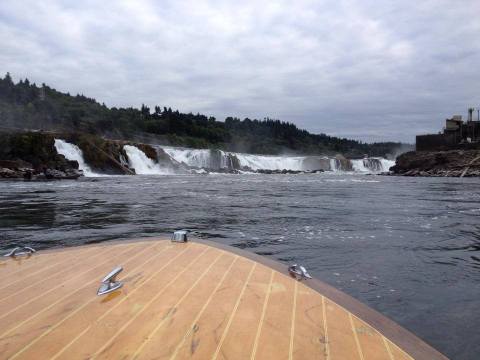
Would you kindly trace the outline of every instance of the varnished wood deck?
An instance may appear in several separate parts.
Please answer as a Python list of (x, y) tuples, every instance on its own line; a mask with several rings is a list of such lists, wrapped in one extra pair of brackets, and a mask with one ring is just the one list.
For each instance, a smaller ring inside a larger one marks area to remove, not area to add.
[[(28, 258), (0, 260), (0, 359), (86, 359), (97, 358), (120, 359), (375, 359), (399, 360), (406, 359), (444, 359), (444, 357), (404, 330), (384, 324), (382, 316), (376, 317), (367, 312), (364, 320), (339, 304), (343, 296), (326, 286), (324, 294), (320, 293), (324, 284), (298, 282), (288, 276), (282, 266), (267, 266), (253, 256), (244, 257), (242, 253), (194, 242), (183, 244), (158, 240), (96, 245), (35, 254)], [(122, 265), (124, 270), (118, 277), (125, 283), (121, 290), (102, 297), (95, 295), (101, 280), (115, 265)], [(392, 334), (392, 338), (371, 326), (375, 321)], [(411, 349), (402, 350), (399, 343), (403, 343)], [(352, 310), (359, 305), (353, 300)]]

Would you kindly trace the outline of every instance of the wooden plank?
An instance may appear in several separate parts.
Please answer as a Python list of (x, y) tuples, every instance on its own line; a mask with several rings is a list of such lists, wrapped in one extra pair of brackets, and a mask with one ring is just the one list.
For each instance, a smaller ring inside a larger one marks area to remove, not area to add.
[(266, 296), (270, 286), (270, 279), (273, 279), (273, 271), (261, 265), (257, 265), (246, 286), (243, 294), (227, 322), (226, 326), (221, 336), (220, 341), (213, 355), (212, 359), (248, 359), (251, 355), (256, 335), (256, 332), (262, 312)]
[[(211, 300), (223, 282), (225, 273), (236, 258), (230, 254), (222, 257), (199, 283), (193, 289), (190, 294), (181, 301), (177, 306), (177, 311), (172, 315), (171, 320), (158, 327), (148, 336), (149, 340), (133, 354), (137, 357), (143, 359), (167, 359), (174, 358), (177, 348), (189, 337), (190, 333), (198, 329), (192, 322)], [(246, 260), (241, 260), (233, 265), (233, 273), (227, 272), (228, 279), (232, 282), (224, 288), (225, 290), (229, 288), (233, 282), (238, 283), (238, 278), (242, 279), (246, 277), (252, 266), (251, 262)], [(203, 342), (196, 336), (195, 341)], [(209, 349), (211, 354), (214, 347)], [(194, 347), (200, 343), (193, 343)]]
[(111, 250), (114, 256), (123, 252), (135, 252), (135, 246), (124, 248), (104, 249), (105, 253), (109, 253), (109, 256), (102, 261), (98, 261), (97, 257), (86, 258), (80, 271), (73, 272), (71, 278), (66, 278), (63, 282), (41, 284), (45, 291), (39, 292), (30, 292), (19, 298), (9, 298), (0, 303), (0, 325), (1, 323), (0, 337), (4, 336), (6, 331), (10, 331), (12, 326), (16, 326), (34, 314), (48, 306), (66, 294), (76, 289), (79, 284), (83, 284), (87, 281), (97, 278), (92, 276), (92, 270), (98, 264), (108, 263), (112, 259), (109, 252)]
[(351, 320), (353, 323), (353, 327), (359, 341), (362, 351), (364, 359), (379, 360), (386, 360), (390, 359), (390, 356), (385, 345), (383, 340), (383, 336), (377, 331), (373, 328), (361, 320), (356, 317), (351, 316)]
[(89, 251), (74, 255), (67, 253), (65, 256), (59, 255), (50, 260), (52, 264), (43, 267), (36, 271), (30, 271), (16, 276), (16, 280), (11, 282), (0, 289), (0, 309), (10, 309), (14, 306), (20, 305), (19, 301), (24, 300), (29, 300), (28, 294), (41, 294), (59, 284), (72, 273), (72, 268), (82, 268), (86, 262), (90, 263), (94, 259), (98, 259), (110, 250), (106, 248), (101, 250), (95, 249), (89, 249)]
[(413, 358), (406, 353), (396, 345), (394, 343), (387, 339), (386, 342), (392, 356), (395, 360), (413, 360)]
[(270, 294), (264, 318), (261, 324), (260, 334), (256, 351), (252, 354), (252, 358), (257, 359), (288, 359), (290, 352), (290, 342), (293, 302), (294, 281), (290, 278), (275, 271), (272, 283), (270, 287)]
[(38, 252), (29, 256), (25, 256), (2, 258), (0, 256), (0, 272), (2, 275), (2, 286), (9, 283), (4, 281), (6, 278), (15, 279), (16, 277), (29, 272), (33, 269), (43, 269), (46, 264), (50, 264), (52, 260), (57, 258), (61, 253), (81, 254), (91, 250), (92, 247), (88, 246), (80, 247), (72, 247), (67, 250), (63, 250), (48, 252)]
[[(157, 251), (157, 254), (149, 258), (147, 262), (143, 263), (136, 274), (126, 271), (126, 278), (122, 278), (125, 284), (117, 295), (107, 298), (92, 296), (92, 301), (79, 311), (74, 313), (57, 326), (52, 328), (35, 339), (41, 340), (29, 346), (17, 359), (29, 359), (34, 358), (36, 354), (41, 354), (46, 358), (53, 359), (71, 351), (71, 346), (75, 343), (81, 345), (79, 350), (72, 350), (79, 355), (95, 342), (102, 341), (101, 333), (94, 333), (94, 326), (99, 324), (104, 325), (103, 318), (118, 307), (124, 309), (127, 317), (138, 304), (132, 297), (140, 290), (147, 288), (154, 277), (166, 270), (174, 261), (189, 261), (188, 256), (182, 260), (181, 256), (190, 246), (172, 246), (168, 245)], [(108, 322), (108, 327), (113, 327), (114, 323)], [(148, 294), (147, 290), (143, 294)]]
[[(66, 264), (68, 260), (71, 256), (80, 257), (89, 256), (99, 249), (101, 247), (79, 247), (65, 253), (66, 256), (62, 262), (58, 260), (59, 256), (57, 252), (48, 254), (42, 254), (36, 253), (30, 256), (22, 256), (15, 258), (2, 259), (0, 262), (0, 275), (3, 280), (0, 286), (0, 293), (3, 293), (6, 288), (25, 280), (28, 277), (46, 272), (46, 271), (51, 272), (53, 267), (58, 267), (59, 265)], [(36, 281), (32, 278), (31, 282)]]
[(142, 309), (169, 284), (173, 282), (182, 271), (190, 266), (205, 250), (203, 247), (195, 246), (183, 246), (178, 248), (181, 252), (178, 253), (178, 257), (172, 256), (172, 261), (167, 261), (154, 272), (137, 288), (127, 294), (128, 296), (123, 303), (118, 303), (113, 306), (109, 306), (108, 310), (96, 320), (87, 319), (90, 325), (76, 336), (63, 342), (63, 347), (56, 352), (52, 359), (64, 358), (67, 359), (84, 359), (90, 357), (109, 341), (113, 339), (115, 335), (126, 323), (139, 314)]
[[(283, 270), (279, 265), (276, 270), (233, 253), (198, 243), (177, 244), (166, 241), (145, 241), (84, 247), (34, 256), (20, 260), (9, 259), (0, 263), (0, 358), (18, 359), (30, 359), (38, 357), (53, 359), (117, 358), (196, 359), (307, 359), (412, 360), (410, 356), (365, 321), (315, 290), (279, 272)], [(119, 276), (126, 284), (121, 290), (103, 297), (96, 297), (96, 291), (100, 280), (114, 265), (122, 264), (126, 270)]]
[(328, 299), (325, 299), (325, 312), (326, 316), (325, 321), (328, 331), (327, 335), (328, 351), (328, 355), (330, 359), (361, 359), (360, 351), (354, 338), (349, 317), (349, 313)]
[(321, 359), (327, 359), (327, 355), (326, 340), (324, 330), (324, 323), (322, 298), (318, 293), (302, 284), (298, 285), (295, 322), (293, 344), (292, 358), (301, 360), (310, 358)]
[[(209, 298), (204, 304), (201, 310), (190, 324), (174, 351), (170, 359), (202, 359), (211, 358), (218, 346), (232, 313), (243, 294), (247, 284), (255, 268), (255, 263), (245, 259), (239, 259), (225, 276), (221, 279)], [(145, 357), (148, 358), (149, 354), (145, 352)]]
[(2, 327), (4, 331), (0, 335), (0, 357), (10, 356), (19, 351), (25, 351), (24, 347), (42, 333), (61, 321), (73, 311), (85, 304), (85, 302), (96, 298), (95, 294), (101, 278), (119, 263), (125, 266), (141, 266), (146, 260), (145, 255), (156, 255), (153, 250), (161, 248), (165, 244), (153, 244), (140, 250), (134, 245), (127, 247), (111, 247), (108, 258), (103, 262), (90, 265), (88, 271), (83, 273), (74, 280), (68, 281), (65, 285), (66, 290), (59, 293), (53, 292), (36, 300), (27, 306), (22, 306), (1, 320), (2, 326), (7, 319), (9, 323), (8, 328)]
[[(123, 318), (122, 321), (115, 326), (114, 331), (108, 333), (108, 337), (102, 343), (91, 356), (95, 357), (116, 359), (125, 357), (131, 357), (148, 338), (149, 334), (160, 324), (170, 321), (177, 310), (176, 304), (201, 279), (201, 275), (206, 273), (223, 254), (218, 250), (204, 247), (202, 251), (191, 260), (189, 264), (181, 266), (172, 267), (173, 278), (165, 284), (153, 289), (152, 292), (153, 296), (137, 311), (132, 315), (127, 318)], [(102, 321), (109, 323), (110, 315)], [(68, 359), (75, 359), (76, 357), (67, 356)]]

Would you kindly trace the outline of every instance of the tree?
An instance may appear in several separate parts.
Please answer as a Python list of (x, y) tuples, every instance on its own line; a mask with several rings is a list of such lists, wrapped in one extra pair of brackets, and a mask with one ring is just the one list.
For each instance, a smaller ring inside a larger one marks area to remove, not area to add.
[(13, 85), (13, 82), (11, 76), (9, 72), (7, 72), (4, 78), (4, 81), (9, 85)]

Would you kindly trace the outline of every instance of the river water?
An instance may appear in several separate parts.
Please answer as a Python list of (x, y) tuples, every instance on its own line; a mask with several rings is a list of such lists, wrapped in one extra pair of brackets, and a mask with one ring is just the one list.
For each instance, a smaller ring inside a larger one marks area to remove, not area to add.
[(5, 250), (16, 244), (29, 244), (39, 249), (77, 245), (114, 239), (166, 235), (176, 229), (185, 228), (194, 231), (196, 236), (239, 247), (289, 264), (295, 262), (303, 263), (312, 275), (337, 287), (401, 324), (453, 359), (478, 359), (480, 352), (480, 181), (476, 179), (430, 178), (411, 178), (323, 173), (296, 175), (184, 175), (103, 177), (59, 182), (0, 182), (0, 247)]

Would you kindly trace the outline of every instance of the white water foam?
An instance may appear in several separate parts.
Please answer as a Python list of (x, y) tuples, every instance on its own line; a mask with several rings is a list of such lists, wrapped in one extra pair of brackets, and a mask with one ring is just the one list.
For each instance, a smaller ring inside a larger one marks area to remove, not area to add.
[(85, 163), (82, 150), (76, 145), (72, 144), (60, 139), (54, 139), (54, 145), (56, 149), (57, 153), (62, 155), (68, 160), (77, 161), (79, 166), (79, 170), (82, 170), (85, 177), (97, 177), (102, 175), (93, 172), (89, 166)]
[(395, 165), (395, 161), (393, 160), (389, 160), (384, 158), (380, 158), (380, 162), (381, 160), (383, 170), (381, 170), (385, 172), (389, 171), (390, 167), (394, 166)]
[(358, 159), (350, 160), (352, 167), (355, 172), (362, 173), (374, 173), (387, 172), (391, 166), (395, 165), (395, 161), (389, 160), (382, 158), (374, 157), (376, 158), (372, 158)]
[(183, 163), (190, 167), (207, 168), (211, 168), (211, 155), (209, 149), (186, 149), (171, 147), (161, 147), (171, 158), (180, 163)]
[(125, 145), (124, 149), (127, 155), (128, 159), (129, 166), (135, 170), (136, 174), (143, 175), (165, 175), (171, 173), (169, 169), (163, 168), (145, 155), (145, 153), (136, 147), (129, 145)]
[[(246, 154), (246, 153), (225, 152), (220, 150), (200, 149), (193, 149), (174, 147), (160, 146), (174, 162), (181, 163), (191, 168), (217, 170), (223, 169), (236, 170), (246, 170), (250, 169), (254, 171), (263, 170), (282, 171), (280, 170), (302, 171), (323, 169), (332, 171), (338, 173), (344, 173), (341, 162), (335, 158), (308, 156), (277, 156)], [(353, 168), (353, 172), (362, 174), (383, 172), (388, 170), (390, 166), (394, 165), (394, 161), (390, 161), (382, 158), (367, 158), (369, 159), (350, 160)], [(327, 168), (325, 168), (317, 158), (320, 158), (327, 162)]]
[(340, 171), (339, 161), (338, 160), (334, 158), (330, 158), (330, 170), (334, 172), (336, 172)]
[(364, 159), (354, 159), (356, 160), (351, 160), (352, 167), (355, 172), (365, 173), (369, 173), (370, 171), (370, 169), (365, 166)]
[(284, 169), (296, 171), (300, 171), (304, 170), (303, 165), (303, 161), (305, 157), (279, 156), (270, 156), (256, 155), (237, 153), (233, 153), (238, 159), (241, 167), (247, 167), (253, 170), (284, 170)]

